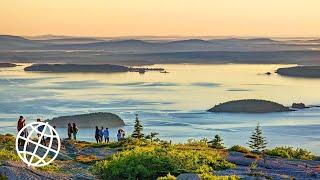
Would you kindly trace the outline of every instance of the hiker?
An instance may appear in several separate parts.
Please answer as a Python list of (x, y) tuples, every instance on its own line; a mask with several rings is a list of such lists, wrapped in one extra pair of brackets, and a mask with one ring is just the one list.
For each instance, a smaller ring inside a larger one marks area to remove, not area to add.
[(20, 116), (17, 123), (17, 130), (18, 132), (23, 128), (25, 124), (25, 120), (23, 116)]
[(105, 130), (103, 130), (104, 141), (108, 143), (109, 143), (109, 131), (107, 127)]
[[(44, 125), (40, 125), (40, 127), (39, 125), (37, 129), (38, 131), (37, 135), (39, 139), (40, 138), (41, 138), (41, 142), (40, 143), (46, 146), (46, 141), (44, 135), (45, 132), (43, 132), (45, 127)], [(38, 117), (37, 122), (41, 122), (41, 119), (39, 118)]]
[(99, 126), (96, 126), (95, 135), (96, 142), (99, 143), (100, 141), (99, 131), (100, 131), (98, 127)]
[(121, 130), (121, 138), (124, 139), (125, 137), (125, 131), (123, 129), (119, 129)]
[[(17, 123), (17, 131), (20, 132), (20, 131), (25, 125), (25, 120), (23, 116), (20, 116)], [(21, 132), (21, 136), (26, 138), (27, 136), (27, 129), (25, 129), (24, 132)], [(19, 138), (18, 145), (20, 146), (24, 145), (24, 140), (20, 139)]]
[(117, 138), (118, 142), (121, 141), (121, 136), (122, 138), (121, 131), (119, 128), (117, 135)]
[(101, 127), (101, 129), (99, 131), (99, 141), (102, 142), (103, 142), (103, 127)]
[(77, 137), (78, 130), (79, 130), (75, 123), (73, 123), (72, 127), (72, 131), (74, 140), (77, 140), (76, 135)]
[(117, 138), (119, 142), (120, 141), (124, 139), (125, 135), (125, 134), (124, 130), (120, 129), (119, 129), (117, 134)]
[(68, 132), (68, 139), (71, 140), (71, 136), (73, 132), (72, 130), (72, 126), (71, 123), (68, 123), (67, 134)]

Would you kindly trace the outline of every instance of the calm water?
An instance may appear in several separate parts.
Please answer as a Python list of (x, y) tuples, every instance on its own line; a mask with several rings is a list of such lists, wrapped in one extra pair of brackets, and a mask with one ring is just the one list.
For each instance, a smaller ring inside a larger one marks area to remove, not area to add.
[[(248, 98), (254, 98), (270, 100), (289, 105), (294, 102), (303, 102), (309, 105), (320, 105), (320, 79), (287, 78), (273, 74), (269, 76), (263, 74), (267, 71), (273, 72), (278, 68), (292, 65), (198, 65), (183, 64), (179, 65), (158, 65), (154, 67), (163, 67), (171, 73), (163, 74), (156, 72), (148, 72), (142, 75), (135, 73), (116, 73), (112, 74), (78, 73), (56, 74), (23, 72), (23, 66), (15, 68), (0, 68), (0, 133), (15, 133), (16, 118), (20, 115), (24, 115), (29, 123), (38, 117), (45, 119), (57, 116), (102, 111), (115, 113), (124, 119), (128, 126), (124, 127), (128, 134), (132, 131), (131, 126), (134, 120), (134, 114), (138, 113), (144, 125), (146, 133), (155, 131), (160, 133), (160, 137), (164, 139), (170, 139), (176, 142), (183, 142), (190, 138), (211, 138), (217, 133), (222, 135), (226, 145), (239, 144), (245, 145), (256, 123), (260, 122), (270, 146), (285, 145), (304, 147), (310, 149), (315, 153), (320, 154), (320, 108), (314, 108), (293, 112), (261, 114), (230, 114), (226, 113), (214, 114), (205, 111), (216, 104), (230, 100)], [(81, 140), (94, 141), (94, 129), (81, 129), (79, 135)], [(65, 129), (58, 129), (61, 136), (66, 137)], [(111, 134), (115, 136), (115, 129), (111, 129)]]

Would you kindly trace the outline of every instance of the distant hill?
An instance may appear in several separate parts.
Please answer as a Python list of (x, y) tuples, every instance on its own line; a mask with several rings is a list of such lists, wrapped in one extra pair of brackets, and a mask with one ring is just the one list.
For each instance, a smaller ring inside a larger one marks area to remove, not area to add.
[(102, 127), (109, 127), (107, 128), (114, 127), (120, 127), (125, 125), (124, 121), (117, 115), (112, 113), (100, 112), (97, 113), (83, 114), (79, 115), (65, 116), (54, 118), (51, 120), (47, 120), (47, 123), (48, 121), (50, 125), (52, 125), (63, 128), (67, 127), (68, 122), (69, 123), (76, 123), (78, 127), (83, 128), (95, 128), (95, 126)]
[(25, 49), (39, 47), (41, 47), (43, 44), (18, 36), (4, 35), (0, 35), (0, 50), (10, 50)]
[(282, 105), (281, 104), (265, 100), (251, 99), (246, 99), (242, 100), (239, 100), (231, 101), (219, 104), (208, 110), (210, 112), (218, 112), (237, 113), (262, 113), (281, 112), (292, 111), (291, 109)]
[(105, 40), (102, 40), (94, 38), (84, 38), (78, 37), (80, 38), (76, 37), (72, 37), (70, 38), (65, 38), (51, 39), (39, 40), (35, 40), (38, 42), (50, 44), (80, 44), (91, 43), (102, 42)]
[(235, 38), (229, 38), (225, 39), (214, 39), (210, 40), (210, 42), (217, 43), (276, 43), (279, 42), (268, 38), (253, 38), (249, 39)]

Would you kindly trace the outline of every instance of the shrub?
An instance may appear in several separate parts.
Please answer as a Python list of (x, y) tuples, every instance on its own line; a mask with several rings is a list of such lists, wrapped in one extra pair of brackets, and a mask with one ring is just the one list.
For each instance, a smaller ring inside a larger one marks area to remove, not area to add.
[(201, 174), (212, 172), (214, 170), (218, 170), (236, 167), (224, 159), (224, 154), (218, 151), (213, 150), (209, 148), (205, 150), (196, 150), (187, 148), (188, 145), (171, 145), (166, 148), (160, 146), (150, 145), (152, 146), (141, 147), (137, 147), (133, 149), (123, 151), (113, 155), (111, 158), (98, 162), (93, 166), (92, 171), (103, 179), (154, 179), (158, 177), (164, 176), (170, 173), (176, 175), (181, 173), (190, 172)]
[(2, 174), (0, 174), (0, 180), (8, 180), (7, 176)]
[(0, 160), (10, 160), (15, 161), (19, 160), (19, 158), (17, 154), (13, 151), (10, 151), (5, 149), (1, 149), (0, 152)]
[(168, 172), (167, 176), (162, 177), (158, 177), (157, 180), (176, 180), (176, 177), (172, 175), (169, 173)]
[(104, 179), (111, 179), (109, 180), (115, 179), (122, 180), (129, 179), (127, 180), (146, 179), (155, 179), (160, 176), (162, 176), (170, 172), (173, 172), (177, 167), (173, 161), (169, 157), (163, 156), (158, 156), (153, 154), (140, 152), (134, 152), (126, 151), (113, 156), (110, 161), (103, 161), (96, 164), (93, 169), (93, 172), (98, 175)]
[(314, 159), (314, 155), (311, 154), (311, 152), (305, 149), (299, 148), (294, 149), (293, 147), (275, 147), (275, 148), (270, 150), (266, 150), (266, 154), (272, 156), (276, 156), (284, 158), (293, 159), (310, 160)]
[(7, 135), (0, 135), (0, 148), (3, 149), (11, 150), (15, 150), (15, 138), (14, 136), (10, 134), (5, 134)]
[(235, 145), (233, 146), (228, 150), (232, 151), (244, 153), (250, 153), (251, 151), (247, 148), (239, 145)]

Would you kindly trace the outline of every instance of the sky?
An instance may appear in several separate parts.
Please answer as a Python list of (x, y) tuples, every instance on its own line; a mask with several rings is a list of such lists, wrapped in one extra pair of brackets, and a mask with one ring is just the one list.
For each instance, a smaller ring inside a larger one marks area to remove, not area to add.
[(320, 0), (0, 0), (0, 34), (25, 35), (42, 35), (46, 34), (65, 35), (92, 36), (141, 36), (145, 35), (164, 36), (314, 36), (320, 36)]

